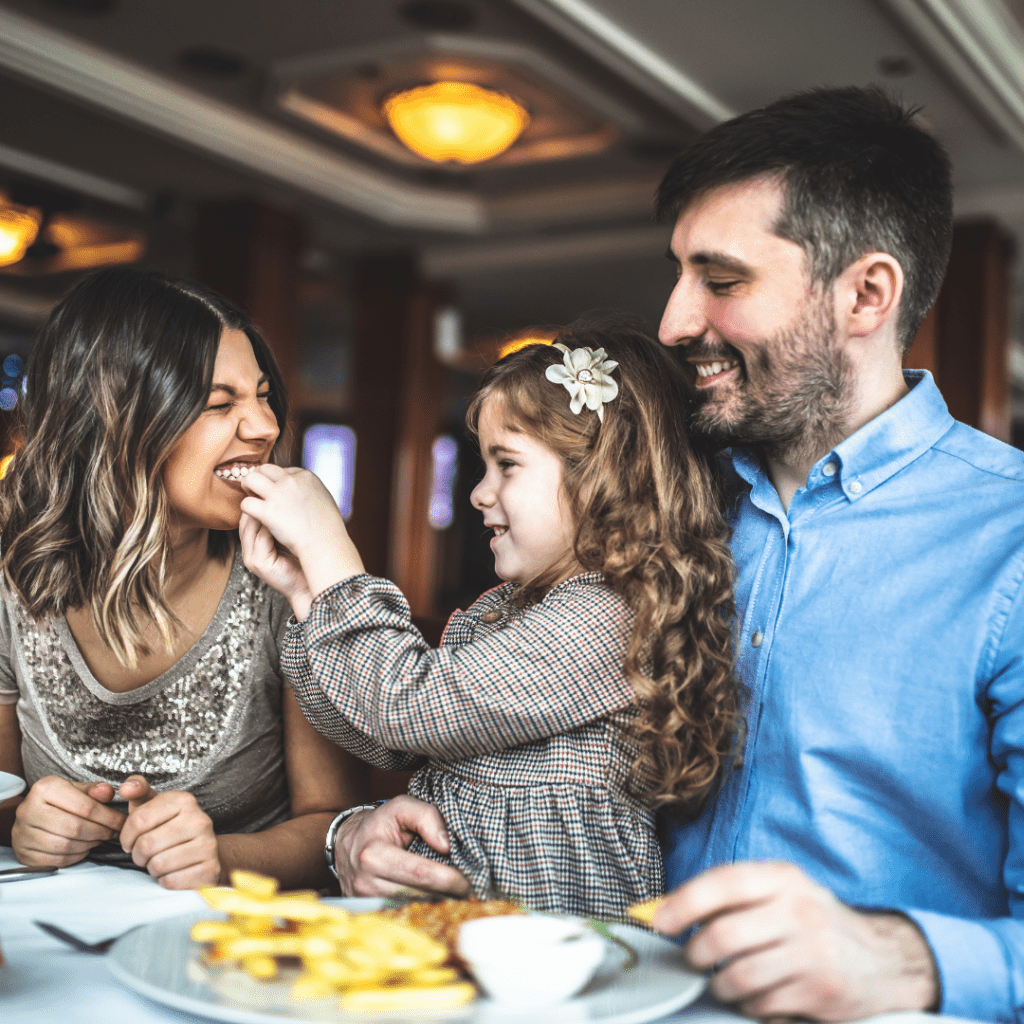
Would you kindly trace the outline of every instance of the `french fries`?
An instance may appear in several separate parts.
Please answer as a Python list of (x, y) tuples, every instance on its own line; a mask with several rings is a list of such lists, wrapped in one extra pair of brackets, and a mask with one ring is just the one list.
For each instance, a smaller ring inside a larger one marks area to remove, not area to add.
[(627, 912), (629, 916), (647, 925), (651, 925), (654, 916), (657, 910), (664, 901), (665, 897), (659, 897), (634, 905), (628, 908)]
[(415, 927), (375, 914), (355, 914), (320, 902), (315, 893), (278, 894), (277, 881), (251, 872), (237, 870), (231, 874), (231, 887), (206, 887), (198, 891), (211, 907), (228, 915), (228, 920), (202, 920), (191, 928), (192, 940), (208, 945), (204, 960), (208, 967), (237, 967), (259, 982), (280, 979), (280, 959), (291, 958), (301, 964), (301, 971), (290, 987), (293, 999), (338, 998), (342, 1009), (361, 1012), (448, 1008), (472, 1001), (477, 991), (471, 983), (459, 980), (457, 972), (444, 966), (450, 955), (446, 947)]

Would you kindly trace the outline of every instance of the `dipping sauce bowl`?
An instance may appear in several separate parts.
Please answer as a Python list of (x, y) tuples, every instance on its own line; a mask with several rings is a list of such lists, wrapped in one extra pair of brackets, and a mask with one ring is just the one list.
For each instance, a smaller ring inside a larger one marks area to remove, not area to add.
[(524, 1009), (555, 1003), (572, 997), (590, 981), (603, 959), (606, 949), (605, 940), (584, 921), (575, 917), (540, 914), (483, 917), (466, 922), (460, 928), (457, 943), (458, 953), (468, 965), (477, 981), (492, 999), (510, 1007)]

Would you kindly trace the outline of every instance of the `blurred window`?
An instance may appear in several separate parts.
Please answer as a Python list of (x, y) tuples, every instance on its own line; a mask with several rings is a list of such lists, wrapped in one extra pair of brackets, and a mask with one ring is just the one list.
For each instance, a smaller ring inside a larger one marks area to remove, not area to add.
[(302, 465), (318, 476), (333, 496), (345, 520), (351, 516), (355, 472), (356, 434), (351, 428), (343, 425), (318, 423), (311, 425), (304, 431), (302, 449)]

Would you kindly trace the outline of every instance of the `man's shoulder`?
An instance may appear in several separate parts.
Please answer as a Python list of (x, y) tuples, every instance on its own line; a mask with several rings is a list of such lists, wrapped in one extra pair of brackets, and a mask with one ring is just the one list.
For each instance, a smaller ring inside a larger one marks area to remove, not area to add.
[(1024, 452), (991, 436), (956, 420), (952, 426), (932, 447), (932, 451), (957, 461), (967, 470), (1006, 480), (1010, 484), (1024, 482)]

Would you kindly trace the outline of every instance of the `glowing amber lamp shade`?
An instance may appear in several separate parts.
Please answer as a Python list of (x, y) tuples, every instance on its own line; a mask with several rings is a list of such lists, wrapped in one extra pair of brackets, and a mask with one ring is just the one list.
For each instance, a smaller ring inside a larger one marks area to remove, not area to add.
[(41, 222), (41, 215), (33, 209), (25, 209), (6, 205), (0, 202), (0, 266), (6, 266), (19, 262), (24, 256), (26, 251), (36, 238)]
[(467, 83), (441, 82), (393, 94), (384, 102), (383, 112), (396, 136), (411, 150), (435, 162), (477, 163), (495, 157), (510, 147), (529, 124), (529, 115), (523, 107), (508, 95)]
[(533, 334), (516, 337), (512, 339), (504, 344), (499, 351), (499, 359), (511, 354), (531, 345), (552, 345), (555, 336), (544, 336)]

